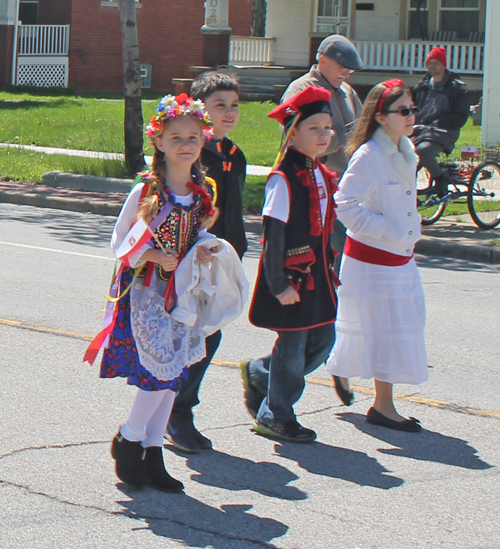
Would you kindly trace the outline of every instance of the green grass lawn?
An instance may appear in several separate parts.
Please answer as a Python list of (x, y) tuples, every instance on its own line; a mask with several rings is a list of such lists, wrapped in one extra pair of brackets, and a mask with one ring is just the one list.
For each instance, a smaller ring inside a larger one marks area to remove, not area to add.
[[(37, 95), (29, 93), (13, 93), (0, 91), (0, 142), (118, 153), (123, 153), (123, 100), (110, 98), (80, 97), (68, 95)], [(0, 149), (0, 179), (11, 179), (19, 181), (40, 182), (43, 174), (48, 171), (62, 171), (119, 177), (126, 176), (126, 169), (122, 162), (42, 154), (11, 149)], [(231, 138), (239, 145), (246, 155), (249, 164), (271, 166), (276, 158), (281, 137), (278, 123), (266, 117), (274, 103), (241, 103), (239, 124), (231, 134)], [(248, 177), (244, 195), (245, 208), (258, 212), (262, 204), (265, 177)], [(480, 146), (480, 127), (474, 127), (471, 118), (463, 129), (453, 157), (459, 156), (460, 145)], [(146, 122), (153, 114), (159, 98), (153, 99), (150, 94), (143, 102), (143, 114)], [(146, 154), (152, 154), (145, 139)]]

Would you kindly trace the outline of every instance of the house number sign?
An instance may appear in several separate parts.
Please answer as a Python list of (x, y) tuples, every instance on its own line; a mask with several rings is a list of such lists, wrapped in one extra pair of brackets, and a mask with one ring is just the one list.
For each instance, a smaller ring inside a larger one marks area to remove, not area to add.
[(205, 25), (210, 26), (218, 26), (221, 21), (220, 13), (221, 7), (221, 0), (206, 0), (205, 4), (206, 14), (205, 21)]

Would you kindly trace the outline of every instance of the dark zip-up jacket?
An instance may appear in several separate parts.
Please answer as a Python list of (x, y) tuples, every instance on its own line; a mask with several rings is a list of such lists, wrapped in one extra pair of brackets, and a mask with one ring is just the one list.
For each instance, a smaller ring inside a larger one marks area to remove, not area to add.
[(426, 74), (413, 90), (412, 94), (414, 103), (420, 110), (416, 118), (416, 124), (432, 126), (446, 130), (446, 133), (438, 132), (428, 129), (416, 130), (412, 138), (416, 145), (423, 141), (434, 141), (440, 143), (444, 146), (447, 153), (452, 151), (460, 134), (460, 130), (465, 124), (470, 114), (470, 102), (469, 91), (466, 85), (455, 72), (447, 70), (441, 86), (436, 88), (432, 87), (430, 73)]
[(216, 205), (219, 209), (219, 216), (210, 231), (218, 237), (226, 240), (231, 243), (241, 258), (247, 249), (247, 242), (244, 227), (243, 216), (242, 195), (246, 174), (246, 159), (242, 151), (227, 136), (220, 141), (210, 140), (204, 145), (201, 156), (201, 161), (209, 176), (216, 181), (217, 191)]

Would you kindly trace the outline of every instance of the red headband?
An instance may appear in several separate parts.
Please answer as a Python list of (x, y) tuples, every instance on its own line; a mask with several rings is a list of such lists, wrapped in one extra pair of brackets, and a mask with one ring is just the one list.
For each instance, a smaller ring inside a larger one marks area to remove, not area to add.
[(385, 89), (378, 101), (377, 106), (376, 112), (381, 114), (383, 105), (388, 94), (396, 87), (400, 86), (408, 90), (409, 89), (404, 83), (401, 79), (392, 79), (380, 83), (385, 86)]

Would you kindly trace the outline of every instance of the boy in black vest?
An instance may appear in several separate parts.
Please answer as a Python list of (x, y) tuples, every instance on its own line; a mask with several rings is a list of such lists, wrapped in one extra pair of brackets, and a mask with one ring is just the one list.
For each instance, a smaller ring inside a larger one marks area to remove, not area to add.
[(273, 110), (269, 115), (284, 125), (285, 134), (282, 152), (286, 151), (282, 160), (269, 176), (263, 213), (264, 236), (262, 257), (250, 312), (250, 320), (255, 325), (276, 331), (278, 336), (272, 354), (263, 358), (242, 362), (241, 367), (245, 390), (245, 401), (250, 414), (257, 419), (253, 429), (259, 434), (273, 439), (305, 443), (313, 442), (317, 436), (313, 430), (302, 427), (296, 419), (293, 406), (299, 399), (305, 387), (304, 377), (326, 360), (334, 340), (334, 323), (336, 312), (335, 276), (333, 272), (334, 253), (329, 242), (335, 216), (333, 194), (336, 189), (336, 175), (317, 160), (328, 148), (332, 135), (330, 92), (322, 88), (308, 87)]
[[(190, 95), (195, 99), (200, 99), (204, 102), (213, 124), (214, 133), (210, 141), (205, 142), (201, 155), (201, 162), (208, 176), (216, 181), (217, 198), (215, 203), (219, 210), (219, 217), (209, 232), (232, 243), (241, 259), (247, 248), (243, 219), (242, 194), (246, 173), (246, 159), (241, 149), (226, 136), (237, 125), (239, 118), (239, 86), (237, 81), (227, 73), (207, 72), (198, 76), (192, 85)], [(199, 404), (198, 393), (204, 375), (221, 341), (221, 332), (217, 331), (206, 339), (207, 356), (202, 361), (189, 367), (187, 380), (183, 382), (175, 400), (167, 431), (174, 446), (188, 453), (195, 453), (212, 447), (211, 441), (197, 430), (193, 423), (193, 407)]]

